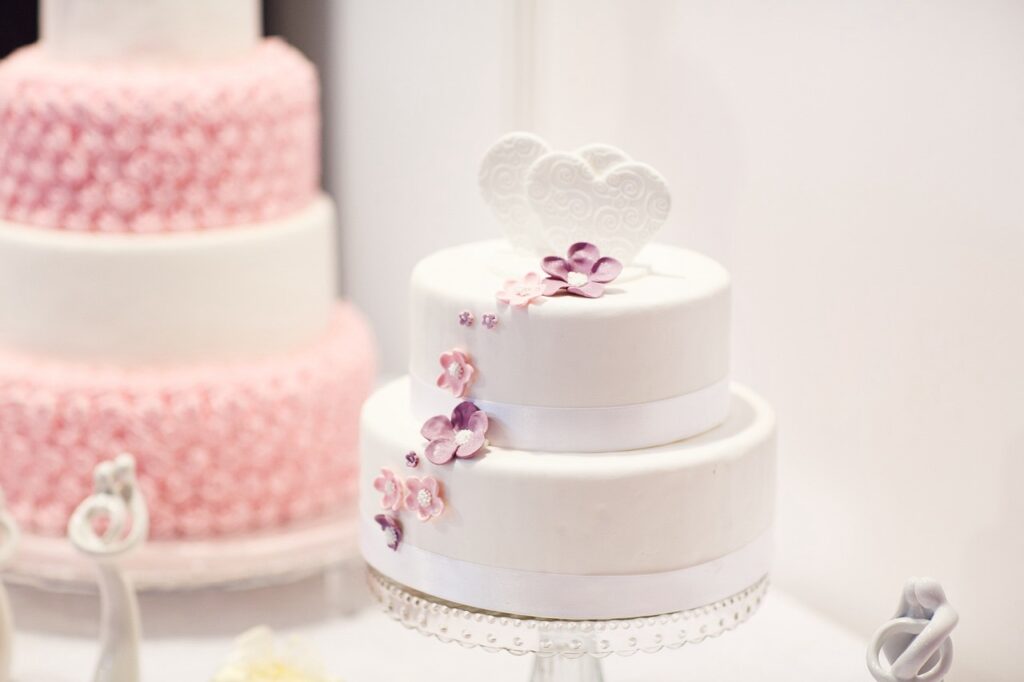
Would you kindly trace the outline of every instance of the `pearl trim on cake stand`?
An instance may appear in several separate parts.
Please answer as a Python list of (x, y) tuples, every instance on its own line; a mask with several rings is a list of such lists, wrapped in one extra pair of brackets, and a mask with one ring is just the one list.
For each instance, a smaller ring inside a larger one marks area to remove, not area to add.
[(536, 658), (530, 682), (551, 682), (570, 679), (579, 682), (598, 682), (602, 679), (600, 659), (615, 654), (626, 656), (639, 652), (651, 653), (697, 643), (733, 629), (748, 619), (759, 607), (769, 584), (767, 575), (735, 595), (699, 608), (656, 616), (615, 620), (580, 621), (544, 619), (482, 611), (450, 603), (406, 588), (369, 568), (369, 587), (374, 598), (392, 618), (409, 628), (444, 642), (455, 642), (466, 648), (478, 647), (491, 652), (503, 651), (516, 655), (534, 654)]

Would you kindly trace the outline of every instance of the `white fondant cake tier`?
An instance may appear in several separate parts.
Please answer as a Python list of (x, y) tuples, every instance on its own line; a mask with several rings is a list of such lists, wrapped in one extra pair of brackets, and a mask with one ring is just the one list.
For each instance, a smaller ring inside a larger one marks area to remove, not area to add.
[[(362, 428), (361, 508), (364, 555), (377, 570), (408, 587), (471, 607), (536, 616), (567, 618), (610, 618), (646, 615), (695, 607), (739, 592), (767, 573), (775, 488), (775, 420), (769, 405), (745, 388), (733, 386), (731, 412), (725, 424), (689, 440), (641, 450), (595, 454), (515, 451), (490, 445), (473, 458), (434, 465), (423, 456), (424, 439), (419, 434), (421, 422), (408, 414), (409, 380), (404, 378), (377, 391), (364, 406)], [(373, 482), (387, 468), (400, 479), (436, 477), (445, 506), (442, 515), (425, 522), (411, 511), (388, 512), (380, 507), (382, 498)], [(379, 513), (391, 513), (401, 524), (402, 539), (396, 551), (389, 549), (373, 519)], [(420, 452), (418, 466), (407, 467), (406, 452)]]
[(82, 234), (51, 231), (0, 222), (0, 344), (6, 349), (50, 358), (117, 365), (162, 364), (254, 357), (289, 350), (319, 336), (328, 326), (335, 298), (335, 214), (332, 200), (322, 195), (303, 211), (291, 217), (246, 227), (177, 234)]
[(153, 59), (158, 60), (209, 59), (241, 54), (255, 46), (261, 35), (261, 3), (257, 0), (40, 0), (41, 41), (48, 52), (62, 59), (73, 60)]
[[(728, 272), (713, 260), (697, 253), (663, 245), (651, 245), (609, 286), (603, 298), (589, 299), (566, 295), (539, 299), (524, 309), (500, 303), (495, 296), (507, 279), (520, 278), (531, 271), (541, 274), (540, 258), (518, 254), (503, 241), (487, 241), (441, 250), (422, 260), (413, 271), (411, 289), (410, 373), (415, 383), (432, 388), (440, 371), (439, 355), (454, 348), (468, 352), (477, 372), (467, 394), (469, 399), (514, 405), (563, 408), (616, 407), (676, 399), (727, 380), (729, 369), (730, 283)], [(467, 310), (477, 321), (471, 326), (459, 325), (459, 314)], [(496, 314), (498, 324), (490, 329), (480, 322), (485, 314)], [(709, 426), (722, 421), (722, 412)]]

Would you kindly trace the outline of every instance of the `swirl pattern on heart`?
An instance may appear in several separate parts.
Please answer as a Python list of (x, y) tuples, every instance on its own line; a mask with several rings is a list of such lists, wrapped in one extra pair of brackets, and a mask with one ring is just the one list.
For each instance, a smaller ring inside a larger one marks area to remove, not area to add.
[(482, 194), (514, 245), (534, 249), (540, 253), (563, 252), (573, 243), (583, 241), (594, 243), (605, 253), (627, 263), (650, 241), (667, 218), (671, 204), (670, 194), (662, 176), (648, 165), (633, 161), (622, 151), (609, 145), (591, 144), (572, 152), (551, 151), (544, 141), (530, 133), (511, 133), (500, 139), (485, 157), (479, 174)]
[(532, 134), (522, 133), (505, 136), (489, 150), (482, 163), (479, 173), (479, 180), (482, 196), (504, 228), (507, 237), (515, 247), (531, 250), (542, 250), (547, 246), (542, 237), (538, 220), (530, 205), (525, 191), (526, 173), (535, 161), (550, 151), (546, 142)]

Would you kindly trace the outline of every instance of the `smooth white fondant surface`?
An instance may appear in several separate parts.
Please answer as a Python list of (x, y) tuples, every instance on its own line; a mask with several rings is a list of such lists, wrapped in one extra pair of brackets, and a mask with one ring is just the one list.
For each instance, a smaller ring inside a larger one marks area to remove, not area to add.
[(775, 490), (775, 419), (769, 405), (745, 388), (734, 386), (731, 413), (725, 424), (686, 441), (640, 450), (601, 454), (530, 452), (490, 447), (476, 457), (434, 466), (421, 456), (418, 468), (407, 468), (403, 457), (411, 450), (423, 451), (424, 441), (408, 409), (409, 379), (401, 379), (380, 389), (365, 404), (362, 425), (361, 515), (365, 521), (382, 512), (372, 481), (385, 466), (403, 478), (433, 476), (439, 479), (447, 507), (441, 517), (422, 523), (412, 512), (402, 512), (403, 543), (448, 558), (503, 569), (576, 575), (631, 575), (672, 571), (718, 559), (747, 545), (771, 528)]
[(9, 349), (46, 357), (121, 365), (156, 364), (251, 357), (290, 349), (314, 338), (327, 327), (335, 297), (335, 213), (332, 201), (323, 195), (302, 212), (288, 218), (261, 224), (195, 233), (136, 235), (57, 232), (0, 222), (0, 343)]
[(41, 41), (47, 51), (57, 57), (72, 60), (141, 59), (165, 61), (218, 58), (241, 54), (255, 46), (262, 35), (260, 0), (40, 0)]
[[(467, 352), (479, 371), (468, 396), (494, 402), (553, 407), (597, 407), (650, 402), (680, 396), (711, 385), (729, 376), (730, 280), (727, 271), (710, 258), (694, 252), (657, 244), (649, 245), (598, 300), (563, 295), (540, 300), (524, 309), (511, 308), (494, 297), (506, 279), (523, 277), (529, 271), (541, 272), (539, 258), (515, 252), (503, 240), (471, 243), (437, 252), (422, 260), (411, 273), (410, 373), (419, 381), (432, 385), (441, 369), (438, 360), (441, 353), (456, 347)], [(458, 314), (468, 309), (478, 321), (471, 327), (459, 326)], [(500, 323), (492, 330), (479, 323), (485, 313), (496, 313)]]

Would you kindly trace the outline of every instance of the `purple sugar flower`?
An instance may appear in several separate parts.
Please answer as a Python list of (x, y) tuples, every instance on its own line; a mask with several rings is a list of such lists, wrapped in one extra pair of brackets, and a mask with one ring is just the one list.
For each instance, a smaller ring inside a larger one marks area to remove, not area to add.
[(614, 280), (621, 272), (624, 266), (617, 260), (610, 257), (601, 257), (598, 249), (595, 245), (585, 242), (578, 242), (569, 247), (567, 258), (563, 259), (556, 256), (550, 256), (543, 259), (542, 268), (549, 276), (544, 282), (544, 296), (552, 296), (563, 290), (575, 295), (591, 298), (597, 298), (603, 295), (606, 284)]
[(429, 441), (425, 451), (426, 459), (435, 464), (445, 464), (454, 458), (472, 458), (486, 443), (485, 437), (488, 426), (488, 416), (472, 403), (465, 400), (456, 407), (450, 418), (440, 415), (427, 419), (421, 430), (421, 435)]
[(393, 550), (397, 550), (402, 540), (402, 530), (400, 521), (396, 518), (389, 514), (378, 514), (373, 518), (380, 526), (385, 536), (386, 545)]
[(405, 456), (405, 462), (408, 467), (413, 468), (418, 467), (419, 463), (419, 458), (418, 454), (414, 451), (409, 451)]

